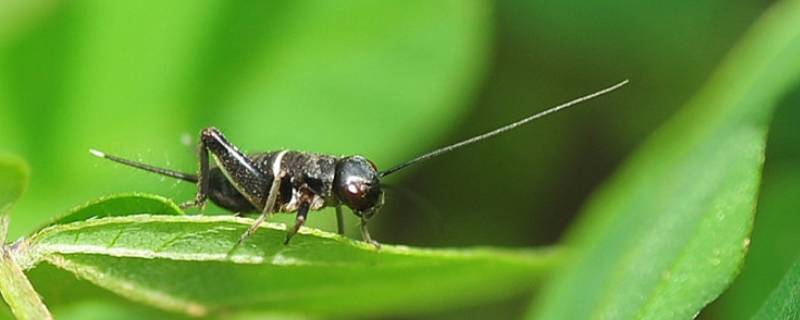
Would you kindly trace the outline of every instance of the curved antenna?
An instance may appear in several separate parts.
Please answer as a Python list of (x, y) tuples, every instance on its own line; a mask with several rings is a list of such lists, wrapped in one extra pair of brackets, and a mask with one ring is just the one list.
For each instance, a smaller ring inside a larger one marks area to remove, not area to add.
[(157, 167), (134, 161), (115, 156), (93, 149), (89, 149), (89, 153), (97, 157), (107, 159), (114, 162), (139, 169), (157, 174), (174, 178), (193, 183), (198, 183), (198, 176), (193, 174), (185, 173)]
[(379, 172), (380, 177), (383, 177), (403, 169), (417, 163), (449, 152), (473, 143), (498, 135), (516, 128), (534, 120), (567, 108), (615, 90), (629, 82), (629, 80), (625, 80), (612, 86), (578, 98), (530, 116), (518, 121), (488, 132), (468, 139), (451, 145), (443, 147), (422, 155), (384, 171)]

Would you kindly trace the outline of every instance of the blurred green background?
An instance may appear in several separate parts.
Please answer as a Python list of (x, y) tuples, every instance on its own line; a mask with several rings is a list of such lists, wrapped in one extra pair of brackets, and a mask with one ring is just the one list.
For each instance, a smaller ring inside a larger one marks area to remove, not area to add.
[[(633, 82), (620, 91), (516, 131), (414, 167), (386, 180), (398, 190), (390, 191), (384, 211), (372, 221), (372, 235), (381, 242), (432, 247), (484, 245), (517, 247), (554, 244), (589, 194), (610, 175), (623, 159), (693, 94), (753, 21), (770, 5), (770, 1), (673, 1), (660, 3), (596, 1), (409, 1), (392, 3), (363, 1), (129, 1), (1, 0), (0, 5), (0, 151), (20, 154), (32, 165), (31, 185), (12, 214), (11, 238), (22, 236), (69, 208), (106, 194), (134, 191), (156, 193), (182, 201), (192, 198), (195, 187), (126, 168), (91, 157), (86, 150), (91, 148), (187, 172), (196, 170), (195, 145), (200, 128), (216, 126), (246, 152), (288, 148), (334, 154), (362, 154), (385, 168), (424, 152), (477, 134), (627, 78)], [(797, 132), (799, 94), (793, 94), (778, 110), (770, 137), (763, 189), (750, 258), (734, 288), (700, 316), (711, 318), (745, 318), (755, 310), (796, 256), (797, 199), (800, 182), (800, 136)], [(444, 317), (507, 315), (514, 318), (524, 312), (527, 298), (436, 315)], [(310, 225), (335, 230), (334, 214), (328, 210), (311, 215)], [(350, 235), (358, 236), (351, 216)], [(205, 213), (224, 213), (214, 206)]]

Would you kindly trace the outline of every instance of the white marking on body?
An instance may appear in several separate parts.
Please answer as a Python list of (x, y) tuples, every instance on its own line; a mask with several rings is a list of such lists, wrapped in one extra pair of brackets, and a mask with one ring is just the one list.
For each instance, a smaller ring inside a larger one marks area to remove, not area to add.
[[(260, 207), (261, 205), (259, 201), (252, 196), (256, 193), (256, 190), (245, 190), (232, 176), (228, 169), (221, 160), (220, 157), (213, 153), (211, 153), (211, 157), (213, 158), (214, 162), (218, 164), (218, 167), (226, 178), (240, 194), (246, 198), (254, 207)], [(247, 164), (247, 163), (240, 154), (233, 152), (229, 154), (236, 159), (236, 161), (242, 164)], [(276, 158), (279, 162), (282, 155), (286, 151), (282, 151)], [(238, 148), (237, 150), (234, 146), (227, 149), (238, 152)], [(250, 167), (254, 171), (258, 171), (257, 169)]]
[[(297, 190), (293, 189), (293, 195), (290, 201), (282, 206), (281, 209), (282, 212), (293, 212), (297, 210), (299, 206), (299, 202), (300, 194)], [(311, 201), (310, 206), (310, 210), (315, 211), (322, 209), (325, 205), (325, 201), (324, 198), (318, 195), (314, 194)]]
[(314, 195), (310, 208), (312, 210), (319, 210), (324, 207), (325, 201), (324, 203), (324, 198), (323, 198), (318, 195)]
[(272, 165), (272, 172), (274, 177), (278, 177), (278, 178), (282, 176), (281, 171), (282, 159), (284, 156), (288, 151), (289, 150), (283, 150), (277, 154), (273, 160)]
[(292, 212), (296, 210), (298, 206), (299, 194), (298, 190), (294, 188), (292, 188), (292, 196), (289, 202), (283, 205), (282, 207), (282, 211), (287, 212)]
[[(281, 169), (283, 157), (289, 150), (283, 150), (276, 154), (272, 161), (271, 168), (272, 173), (273, 177), (273, 184), (278, 181), (278, 186), (280, 185), (279, 181), (283, 178), (283, 173)], [(268, 186), (268, 190), (271, 189), (271, 186)], [(281, 189), (276, 190), (276, 194)], [(275, 203), (277, 201), (277, 194)], [(269, 194), (267, 196), (269, 199)], [(274, 202), (273, 205), (274, 207)], [(281, 208), (282, 209), (283, 205)], [(277, 210), (280, 211), (282, 210)]]

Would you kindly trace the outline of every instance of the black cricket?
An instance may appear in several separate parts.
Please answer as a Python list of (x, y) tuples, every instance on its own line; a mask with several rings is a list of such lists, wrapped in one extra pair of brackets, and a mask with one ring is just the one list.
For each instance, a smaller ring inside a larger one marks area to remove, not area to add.
[[(363, 240), (378, 247), (378, 243), (371, 238), (367, 228), (367, 221), (384, 205), (384, 194), (381, 188), (382, 178), (418, 162), (426, 160), (513, 129), (536, 119), (612, 91), (626, 84), (626, 80), (615, 85), (546, 110), (489, 132), (427, 153), (384, 171), (379, 171), (374, 163), (362, 156), (334, 156), (305, 152), (285, 150), (245, 155), (226, 139), (220, 131), (213, 127), (204, 129), (200, 132), (199, 161), (199, 173), (195, 175), (156, 167), (111, 155), (92, 149), (90, 154), (136, 168), (197, 184), (197, 194), (195, 199), (182, 204), (181, 208), (203, 207), (208, 199), (223, 208), (240, 214), (256, 212), (261, 214), (241, 237), (237, 245), (245, 241), (269, 215), (275, 212), (296, 213), (296, 222), (288, 231), (284, 245), (288, 243), (306, 221), (308, 212), (331, 206), (335, 207), (339, 234), (344, 234), (342, 206), (348, 206), (359, 219)], [(209, 153), (214, 157), (217, 166), (209, 167)]]

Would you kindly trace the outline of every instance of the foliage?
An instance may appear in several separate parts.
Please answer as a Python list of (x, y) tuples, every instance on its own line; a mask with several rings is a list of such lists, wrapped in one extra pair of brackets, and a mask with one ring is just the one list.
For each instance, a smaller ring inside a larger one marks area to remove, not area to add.
[[(207, 317), (238, 318), (374, 317), (387, 316), (506, 318), (526, 313), (529, 318), (691, 318), (696, 316), (730, 318), (797, 316), (797, 217), (785, 214), (796, 208), (800, 136), (796, 135), (796, 91), (800, 65), (800, 1), (785, 0), (764, 12), (718, 66), (717, 59), (763, 8), (746, 3), (675, 1), (654, 8), (623, 3), (410, 1), (401, 3), (306, 1), (240, 2), (63, 2), (40, 0), (21, 3), (0, 1), (0, 148), (22, 154), (28, 162), (0, 153), (0, 290), (8, 308), (0, 308), (0, 318), (96, 318), (122, 319)], [(185, 171), (196, 166), (192, 151), (177, 145), (204, 127), (216, 125), (245, 150), (289, 148), (336, 154), (364, 154), (384, 168), (429, 148), (458, 140), (533, 112), (532, 103), (542, 108), (628, 77), (633, 83), (618, 93), (511, 135), (392, 177), (396, 188), (373, 229), (383, 243), (423, 244), (427, 247), (384, 244), (380, 250), (350, 238), (323, 231), (335, 229), (332, 212), (317, 213), (288, 247), (281, 244), (286, 230), (280, 218), (265, 224), (241, 247), (230, 251), (252, 219), (227, 214), (212, 206), (202, 214), (182, 211), (172, 201), (192, 198), (194, 185), (171, 183), (89, 157), (84, 150), (94, 148)], [(647, 132), (691, 93), (695, 94), (666, 124), (652, 134), (590, 198), (557, 246), (551, 246), (569, 220), (578, 203)], [(400, 197), (407, 186), (425, 196)], [(57, 216), (82, 199), (97, 199)]]
[[(554, 253), (545, 251), (512, 251), (492, 249), (446, 250), (426, 250), (387, 245), (378, 250), (369, 245), (317, 230), (303, 229), (290, 246), (281, 245), (285, 232), (285, 225), (268, 224), (236, 251), (228, 253), (253, 220), (228, 216), (129, 215), (114, 217), (102, 217), (48, 227), (14, 245), (16, 262), (26, 269), (45, 262), (74, 273), (79, 277), (130, 299), (164, 309), (197, 316), (233, 310), (253, 312), (262, 311), (278, 311), (310, 314), (343, 315), (418, 311), (475, 300), (483, 295), (477, 293), (484, 289), (509, 294), (523, 290), (539, 279), (557, 261)], [(74, 211), (72, 216), (81, 216), (101, 205), (120, 213), (141, 201), (141, 195), (110, 198)], [(173, 207), (165, 202), (163, 207)]]
[(749, 245), (766, 143), (768, 122), (778, 100), (795, 84), (800, 74), (800, 60), (780, 58), (800, 55), (799, 3), (786, 2), (776, 7), (750, 32), (730, 55), (704, 89), (670, 122), (653, 136), (587, 206), (586, 214), (567, 237), (566, 245), (573, 249), (570, 265), (546, 292), (534, 316), (545, 319), (582, 318), (652, 318), (669, 314), (677, 318), (690, 318), (719, 295), (738, 273)]
[(788, 271), (783, 279), (758, 312), (753, 319), (795, 319), (800, 317), (800, 263), (795, 263), (795, 265)]
[(0, 155), (0, 195), (0, 244), (4, 244), (0, 248), (0, 291), (5, 301), (17, 317), (21, 319), (46, 319), (51, 317), (47, 309), (19, 266), (14, 261), (13, 250), (5, 246), (7, 231), (9, 222), (8, 213), (14, 203), (23, 191), (27, 182), (27, 168), (21, 160), (15, 157)]
[[(285, 236), (285, 225), (266, 224), (243, 246), (230, 251), (253, 220), (228, 216), (185, 216), (171, 201), (155, 196), (132, 194), (105, 198), (75, 209), (46, 228), (3, 249), (0, 290), (19, 318), (39, 319), (50, 315), (21, 271), (45, 262), (73, 273), (79, 277), (132, 300), (166, 310), (197, 316), (226, 312), (280, 312), (325, 315), (351, 315), (393, 312), (398, 313), (419, 312), (479, 299), (487, 289), (501, 296), (524, 290), (554, 266), (557, 257), (554, 252), (488, 249), (452, 250), (428, 250), (386, 245), (379, 250), (370, 245), (318, 230), (302, 229), (290, 247), (280, 244)], [(3, 186), (18, 196), (27, 177), (16, 159), (0, 158)], [(15, 197), (7, 197), (1, 205), (9, 206)], [(64, 295), (73, 289), (66, 286)]]

